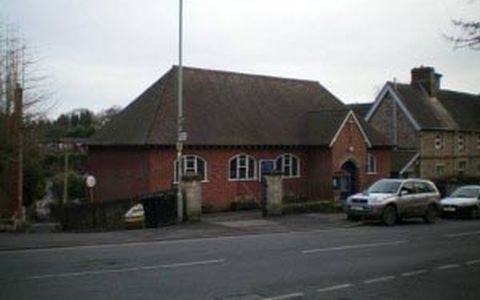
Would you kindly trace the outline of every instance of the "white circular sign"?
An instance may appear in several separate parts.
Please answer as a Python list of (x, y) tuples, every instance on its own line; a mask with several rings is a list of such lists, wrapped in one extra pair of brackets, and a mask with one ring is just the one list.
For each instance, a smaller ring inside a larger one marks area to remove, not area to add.
[(90, 175), (88, 175), (86, 179), (86, 183), (87, 187), (92, 188), (96, 185), (96, 180), (94, 176)]

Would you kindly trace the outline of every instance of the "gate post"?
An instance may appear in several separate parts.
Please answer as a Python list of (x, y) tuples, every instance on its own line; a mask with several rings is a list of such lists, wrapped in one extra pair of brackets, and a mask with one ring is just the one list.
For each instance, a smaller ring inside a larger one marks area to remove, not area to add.
[(283, 211), (283, 183), (282, 174), (273, 173), (264, 176), (266, 184), (266, 215), (268, 216), (281, 215)]
[(185, 215), (187, 220), (192, 221), (201, 221), (202, 203), (202, 187), (201, 183), (202, 177), (198, 174), (191, 173), (189, 174), (185, 174), (182, 178), (182, 189), (184, 193), (185, 197)]

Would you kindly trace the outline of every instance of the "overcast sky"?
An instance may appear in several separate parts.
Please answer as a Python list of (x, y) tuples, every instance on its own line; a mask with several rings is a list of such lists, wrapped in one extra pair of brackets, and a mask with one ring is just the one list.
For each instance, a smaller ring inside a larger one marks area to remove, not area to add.
[[(384, 82), (395, 78), (400, 82), (409, 82), (411, 67), (430, 64), (442, 75), (442, 87), (480, 94), (480, 51), (461, 49), (456, 51), (441, 35), (453, 33), (450, 19), (480, 19), (480, 3), (469, 0), (335, 0), (184, 0), (184, 64), (190, 66), (312, 80), (317, 80), (345, 103), (372, 101)], [(51, 116), (82, 106), (97, 111), (115, 105), (125, 106), (170, 68), (174, 64), (178, 64), (178, 0), (0, 0), (0, 18), (5, 22), (16, 25), (29, 46), (40, 59), (42, 70), (48, 73), (56, 104)]]

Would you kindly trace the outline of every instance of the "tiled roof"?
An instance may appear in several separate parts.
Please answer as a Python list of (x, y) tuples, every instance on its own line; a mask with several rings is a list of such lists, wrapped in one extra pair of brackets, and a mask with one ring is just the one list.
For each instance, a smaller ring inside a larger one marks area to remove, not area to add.
[(370, 102), (366, 103), (356, 103), (346, 104), (347, 108), (353, 110), (356, 114), (358, 116), (362, 118), (365, 118), (366, 116), (373, 104), (373, 102)]
[[(344, 104), (317, 82), (210, 70), (194, 68), (184, 68), (184, 104), (185, 130), (188, 134), (186, 145), (225, 145), (229, 146), (248, 145), (305, 145), (307, 136), (306, 117), (310, 111), (325, 111), (338, 110), (347, 111)], [(101, 130), (92, 137), (89, 145), (175, 145), (177, 134), (177, 102), (176, 97), (177, 67), (172, 67), (166, 74), (144, 92)], [(338, 123), (336, 119), (331, 121), (325, 120), (317, 124), (322, 136), (316, 145), (324, 145), (326, 141)]]
[(393, 150), (395, 151), (391, 151), (391, 172), (395, 172), (398, 173), (403, 170), (406, 166), (414, 157), (417, 153), (415, 150)]
[(453, 91), (443, 90), (438, 91), (437, 97), (430, 97), (421, 89), (408, 84), (389, 83), (388, 84), (393, 88), (401, 99), (406, 108), (418, 124), (421, 129), (466, 130), (480, 130), (480, 121), (478, 115), (480, 111), (480, 96)]

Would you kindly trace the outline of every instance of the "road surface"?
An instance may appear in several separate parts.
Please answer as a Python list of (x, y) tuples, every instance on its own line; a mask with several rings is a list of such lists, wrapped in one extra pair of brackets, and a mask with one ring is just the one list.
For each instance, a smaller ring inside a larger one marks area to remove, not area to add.
[(226, 299), (230, 300), (281, 299), (445, 299), (480, 299), (480, 221), (442, 220), (436, 224), (429, 225), (414, 221), (393, 227), (371, 224), (350, 228), (343, 228), (302, 232), (280, 233), (176, 241), (144, 242), (125, 244), (10, 251), (0, 251), (0, 299), (142, 299)]

